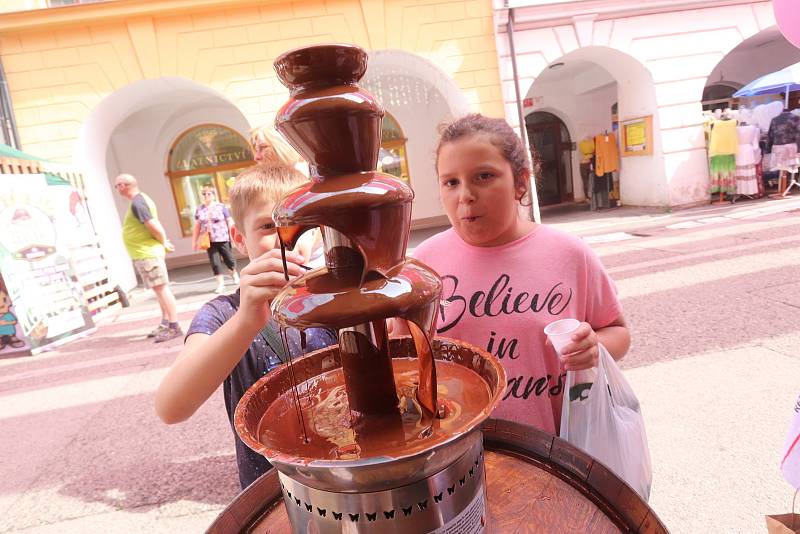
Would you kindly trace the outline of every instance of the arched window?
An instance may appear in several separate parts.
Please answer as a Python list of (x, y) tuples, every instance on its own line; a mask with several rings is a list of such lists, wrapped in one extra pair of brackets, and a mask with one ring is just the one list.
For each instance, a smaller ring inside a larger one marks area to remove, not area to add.
[(241, 170), (254, 164), (253, 153), (247, 141), (236, 131), (222, 125), (206, 124), (191, 128), (179, 136), (169, 152), (168, 165), (166, 174), (169, 178), (183, 235), (191, 236), (194, 223), (194, 213), (201, 200), (200, 192), (203, 186), (210, 185), (215, 188), (218, 200), (226, 203), (228, 199), (228, 191), (235, 177)]
[(378, 167), (378, 171), (393, 175), (401, 179), (410, 184), (410, 180), (406, 152), (406, 139), (397, 121), (393, 116), (386, 112), (382, 121), (381, 140), (381, 147), (379, 151)]

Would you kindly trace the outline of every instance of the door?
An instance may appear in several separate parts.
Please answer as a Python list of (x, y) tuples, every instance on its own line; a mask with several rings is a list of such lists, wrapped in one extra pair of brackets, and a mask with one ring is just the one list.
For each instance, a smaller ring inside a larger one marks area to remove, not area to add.
[(532, 159), (538, 160), (539, 172), (537, 179), (537, 191), (540, 205), (549, 205), (574, 201), (574, 194), (572, 184), (571, 157), (572, 144), (565, 124), (553, 114), (545, 112), (533, 112), (525, 118)]

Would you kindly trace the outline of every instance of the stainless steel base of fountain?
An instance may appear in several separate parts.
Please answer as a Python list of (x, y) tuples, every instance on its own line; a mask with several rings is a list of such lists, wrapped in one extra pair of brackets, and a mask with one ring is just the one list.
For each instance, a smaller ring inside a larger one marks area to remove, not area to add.
[[(412, 454), (344, 460), (321, 460), (289, 457), (267, 447), (259, 441), (258, 429), (263, 415), (272, 402), (293, 386), (288, 366), (278, 369), (265, 376), (247, 392), (238, 405), (234, 421), (237, 432), (246, 444), (269, 459), (278, 470), (286, 509), (294, 532), (323, 534), (379, 532), (383, 534), (398, 533), (436, 533), (469, 534), (486, 532), (485, 481), (481, 424), (500, 400), (505, 384), (505, 374), (498, 361), (483, 351), (462, 342), (436, 338), (433, 344), (436, 359), (455, 363), (474, 370), (488, 385), (491, 400), (483, 411), (447, 439)], [(295, 382), (299, 384), (341, 365), (336, 346), (307, 355), (293, 363)], [(410, 337), (390, 340), (390, 350), (395, 358), (413, 357), (416, 351)]]
[(343, 532), (446, 532), (445, 528), (453, 528), (460, 533), (472, 533), (485, 532), (485, 498), (482, 437), (481, 432), (473, 432), (463, 439), (472, 445), (461, 457), (436, 474), (392, 489), (365, 493), (342, 493), (320, 490), (302, 484), (283, 474), (279, 474), (286, 508), (292, 524), (299, 527), (300, 532), (338, 533)]

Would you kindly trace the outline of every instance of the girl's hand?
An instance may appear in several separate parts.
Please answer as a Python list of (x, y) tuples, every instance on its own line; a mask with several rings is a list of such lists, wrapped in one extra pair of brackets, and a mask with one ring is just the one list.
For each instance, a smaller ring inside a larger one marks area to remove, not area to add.
[[(271, 315), (269, 307), (271, 302), (279, 292), (287, 283), (284, 275), (280, 249), (273, 249), (250, 262), (240, 273), (240, 307), (238, 312), (245, 323), (257, 331), (264, 327)], [(299, 254), (287, 251), (286, 256), (288, 273), (291, 280), (301, 275), (305, 271), (300, 267), (303, 259)]]
[(562, 366), (565, 370), (574, 371), (588, 369), (597, 366), (599, 357), (598, 341), (598, 337), (596, 333), (588, 323), (582, 322), (572, 337), (572, 341), (562, 349), (562, 353), (559, 357)]

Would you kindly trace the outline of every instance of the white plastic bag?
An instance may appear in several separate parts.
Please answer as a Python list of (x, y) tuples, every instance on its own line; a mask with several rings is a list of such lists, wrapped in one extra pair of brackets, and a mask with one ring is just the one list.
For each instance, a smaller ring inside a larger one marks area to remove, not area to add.
[(792, 419), (783, 452), (781, 455), (782, 460), (780, 465), (784, 478), (795, 488), (800, 490), (800, 397), (799, 395), (794, 407), (794, 415)]
[(646, 501), (649, 497), (652, 480), (652, 471), (648, 443), (638, 400), (612, 357), (602, 345), (598, 345), (600, 355), (597, 369), (568, 372), (562, 410), (560, 437), (591, 455), (602, 463), (628, 484)]

